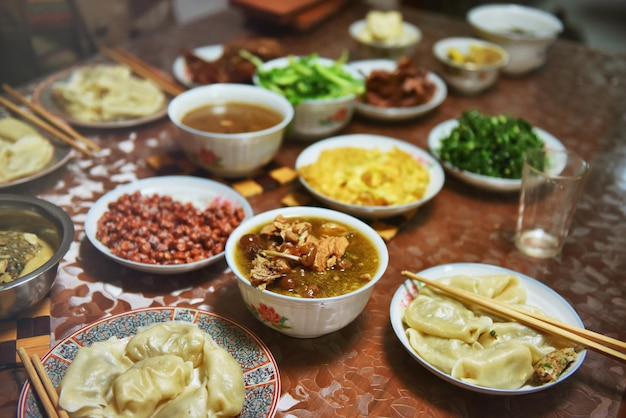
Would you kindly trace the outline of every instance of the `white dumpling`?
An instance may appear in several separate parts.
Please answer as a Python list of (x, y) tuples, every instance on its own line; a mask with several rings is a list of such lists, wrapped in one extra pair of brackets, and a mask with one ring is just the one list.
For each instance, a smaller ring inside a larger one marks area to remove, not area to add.
[(471, 356), (466, 356), (458, 360), (450, 373), (452, 377), (471, 384), (498, 389), (517, 389), (524, 385), (532, 375), (533, 371), (531, 349), (525, 344), (513, 341), (506, 341), (486, 349), (477, 351)]
[(204, 357), (204, 368), (208, 393), (208, 409), (215, 412), (219, 416), (235, 416), (242, 412), (245, 395), (245, 386), (241, 367), (237, 361), (224, 349), (216, 345), (205, 344)]
[(408, 306), (404, 314), (404, 321), (409, 327), (433, 336), (457, 339), (467, 343), (474, 343), (482, 333), (492, 325), (492, 319), (487, 316), (477, 316), (458, 301), (444, 297), (428, 296), (421, 293)]
[(205, 340), (205, 333), (194, 324), (174, 321), (170, 322), (157, 323), (138, 332), (128, 343), (126, 349), (127, 354), (134, 362), (151, 357), (166, 354), (176, 355), (187, 361), (191, 361), (196, 368), (203, 362), (203, 351)]
[(193, 366), (191, 362), (185, 361), (180, 356), (170, 355), (163, 355), (147, 358), (136, 363), (124, 373), (120, 375), (113, 381), (112, 390), (116, 410), (121, 416), (137, 418), (150, 416), (155, 410), (158, 405), (179, 395), (191, 382), (193, 375)]
[(208, 391), (206, 385), (189, 387), (183, 391), (180, 395), (166, 403), (156, 411), (152, 418), (170, 418), (174, 417), (197, 418), (206, 418), (210, 416), (208, 410)]
[(489, 331), (483, 334), (478, 340), (483, 347), (487, 348), (505, 341), (514, 341), (523, 342), (536, 348), (542, 355), (553, 350), (551, 339), (547, 339), (545, 335), (525, 325), (515, 322), (502, 322), (498, 323), (494, 323)]
[[(438, 280), (442, 283), (457, 288), (497, 300), (504, 303), (513, 304), (518, 304), (525, 303), (527, 296), (527, 292), (521, 281), (517, 276), (510, 274), (504, 274), (502, 275), (468, 276), (460, 275), (445, 277)], [(426, 285), (421, 292), (427, 295), (434, 293), (441, 294), (437, 291), (432, 290)]]
[(422, 333), (414, 329), (408, 328), (406, 331), (411, 347), (428, 363), (445, 373), (449, 374), (459, 358), (472, 355), (475, 351), (483, 349), (477, 344), (469, 344), (457, 339), (442, 338)]
[(112, 397), (110, 388), (113, 381), (134, 363), (124, 355), (125, 343), (113, 337), (106, 341), (93, 343), (90, 347), (83, 347), (79, 349), (76, 356), (68, 368), (58, 388), (60, 405), (73, 417), (103, 417), (103, 410)]

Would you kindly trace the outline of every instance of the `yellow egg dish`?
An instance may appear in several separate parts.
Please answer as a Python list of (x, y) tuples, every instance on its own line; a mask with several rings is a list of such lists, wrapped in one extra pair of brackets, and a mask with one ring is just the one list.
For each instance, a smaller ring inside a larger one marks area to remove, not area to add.
[(318, 160), (314, 163), (302, 167), (298, 170), (301, 177), (315, 190), (333, 199), (349, 204), (369, 206), (385, 206), (400, 205), (416, 201), (424, 196), (429, 182), (429, 173), (427, 169), (406, 152), (396, 147), (386, 151), (375, 148), (369, 149), (354, 147), (344, 147), (333, 149), (325, 150), (320, 153)]

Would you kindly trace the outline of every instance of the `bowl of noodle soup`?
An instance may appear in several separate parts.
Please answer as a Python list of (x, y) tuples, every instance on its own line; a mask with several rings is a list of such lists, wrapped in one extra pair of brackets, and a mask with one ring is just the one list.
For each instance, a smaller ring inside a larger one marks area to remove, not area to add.
[(301, 183), (315, 198), (331, 208), (362, 218), (371, 219), (387, 218), (408, 213), (415, 210), (433, 198), (442, 189), (445, 177), (441, 165), (426, 151), (410, 143), (389, 137), (369, 134), (351, 134), (329, 138), (312, 144), (300, 153), (295, 164)]
[[(555, 380), (547, 383), (539, 384), (532, 383), (531, 378), (515, 387), (499, 387), (501, 382), (513, 381), (512, 369), (518, 370), (517, 361), (512, 349), (510, 358), (507, 352), (501, 350), (502, 356), (477, 357), (473, 360), (468, 360), (477, 366), (478, 373), (462, 375), (456, 372), (460, 369), (453, 368), (452, 372), (444, 371), (440, 361), (429, 353), (428, 344), (439, 344), (438, 348), (432, 352), (444, 353), (449, 352), (456, 353), (463, 349), (461, 339), (449, 337), (450, 345), (456, 347), (450, 351), (436, 341), (445, 339), (430, 335), (426, 332), (418, 331), (407, 325), (406, 314), (411, 304), (417, 297), (420, 291), (414, 281), (409, 278), (398, 288), (393, 297), (390, 306), (390, 319), (394, 332), (408, 353), (419, 363), (432, 373), (446, 381), (462, 388), (480, 393), (494, 395), (520, 395), (545, 390), (563, 381), (574, 374), (582, 364), (586, 355), (585, 348), (578, 352), (575, 358)], [(509, 289), (506, 298), (494, 296), (502, 302), (511, 303), (517, 296), (519, 305), (580, 328), (584, 326), (580, 317), (564, 298), (544, 284), (528, 276), (502, 267), (477, 263), (454, 263), (431, 267), (416, 274), (432, 280), (453, 280), (459, 277), (470, 280), (481, 280), (496, 287), (499, 280), (508, 281), (510, 286), (500, 289)], [(499, 338), (509, 343), (523, 333), (528, 340), (519, 344), (537, 345), (543, 354), (555, 348), (562, 348), (563, 344), (569, 347), (569, 343), (558, 341), (548, 336), (538, 337), (527, 326), (525, 331), (519, 331), (520, 324), (499, 319), (494, 316), (493, 323), (488, 324), (483, 336)], [(421, 335), (423, 339), (417, 349), (411, 336), (413, 332)], [(482, 363), (486, 359), (498, 358), (503, 359), (498, 364), (487, 361)], [(467, 359), (459, 355), (455, 368), (459, 361), (468, 364)], [(511, 287), (522, 293), (514, 297)], [(490, 348), (486, 345), (477, 347), (485, 352)], [(474, 344), (484, 341), (479, 337)], [(510, 329), (509, 334), (505, 333), (504, 329)], [(531, 353), (537, 348), (528, 348)], [(494, 290), (494, 294), (498, 295), (499, 290)], [(510, 328), (506, 328), (509, 324), (514, 324)], [(500, 296), (506, 292), (501, 290)]]

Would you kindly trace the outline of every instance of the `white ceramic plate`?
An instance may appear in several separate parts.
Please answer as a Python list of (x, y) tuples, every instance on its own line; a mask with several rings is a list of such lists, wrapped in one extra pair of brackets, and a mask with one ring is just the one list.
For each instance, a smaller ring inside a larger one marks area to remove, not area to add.
[[(173, 74), (177, 81), (186, 86), (191, 88), (200, 85), (197, 83), (193, 82), (190, 76), (183, 56), (178, 56), (173, 63), (172, 68)], [(206, 61), (214, 61), (220, 58), (223, 53), (223, 45), (211, 45), (197, 48), (192, 51), (198, 57)]]
[[(501, 274), (513, 274), (519, 277), (527, 290), (527, 304), (540, 308), (546, 315), (555, 318), (572, 325), (583, 327), (582, 321), (573, 308), (560, 295), (544, 284), (530, 277), (506, 268), (486, 264), (472, 263), (456, 263), (441, 265), (424, 270), (416, 274), (426, 278), (435, 280), (445, 277), (461, 274), (473, 276)], [(402, 320), (405, 308), (416, 295), (414, 283), (409, 279), (395, 292), (390, 305), (390, 318), (393, 329), (402, 344), (412, 357), (434, 374), (447, 381), (460, 387), (477, 392), (493, 395), (520, 395), (545, 390), (563, 381), (573, 374), (581, 365), (586, 355), (586, 350), (581, 351), (578, 355), (576, 360), (560, 377), (557, 381), (540, 386), (533, 386), (527, 385), (515, 390), (492, 389), (467, 383), (454, 378), (431, 365), (420, 356), (411, 346), (405, 332), (406, 326)]]
[[(381, 107), (357, 101), (355, 110), (358, 114), (378, 120), (389, 121), (396, 121), (413, 119), (429, 112), (437, 107), (444, 101), (447, 96), (447, 88), (445, 82), (433, 72), (429, 72), (427, 78), (436, 85), (436, 89), (432, 98), (426, 103), (418, 106), (402, 107)], [(375, 70), (394, 71), (397, 67), (397, 62), (393, 60), (380, 59), (370, 60), (355, 61), (347, 64), (363, 75), (365, 79)]]
[[(500, 178), (477, 174), (464, 170), (460, 170), (449, 163), (441, 159), (437, 151), (440, 147), (441, 141), (450, 135), (451, 131), (458, 125), (458, 120), (452, 119), (443, 122), (434, 127), (430, 132), (428, 138), (428, 147), (430, 152), (438, 158), (448, 173), (467, 183), (480, 188), (492, 191), (503, 192), (507, 192), (518, 191), (521, 187), (521, 179), (510, 179)], [(534, 130), (543, 141), (546, 148), (553, 149), (565, 149), (564, 145), (555, 137), (546, 131), (535, 126)]]
[(429, 153), (414, 145), (397, 139), (383, 136), (367, 134), (352, 134), (334, 137), (317, 142), (309, 146), (300, 153), (295, 164), (296, 171), (303, 166), (311, 164), (317, 161), (321, 152), (328, 149), (348, 147), (358, 147), (368, 149), (377, 148), (386, 151), (396, 147), (410, 154), (428, 170), (430, 177), (430, 181), (424, 197), (414, 202), (402, 205), (384, 206), (365, 206), (344, 203), (328, 197), (313, 189), (305, 180), (300, 177), (300, 181), (309, 192), (319, 200), (334, 209), (359, 217), (373, 219), (396, 216), (417, 208), (432, 199), (442, 188), (445, 179), (444, 172), (439, 163)]
[(82, 121), (74, 118), (58, 105), (53, 96), (53, 86), (56, 82), (68, 80), (72, 73), (82, 67), (75, 67), (56, 73), (45, 79), (36, 86), (33, 93), (33, 100), (54, 115), (63, 119), (73, 125), (88, 128), (120, 128), (137, 126), (163, 118), (166, 114), (169, 101), (167, 97), (162, 107), (154, 114), (138, 118), (109, 121), (91, 122)]
[[(231, 320), (211, 312), (188, 308), (161, 307), (135, 310), (103, 319), (89, 325), (70, 335), (56, 344), (42, 359), (44, 367), (54, 386), (58, 386), (80, 347), (89, 346), (98, 341), (106, 341), (111, 335), (126, 341), (135, 335), (138, 329), (153, 323), (173, 321), (182, 321), (197, 324), (202, 330), (210, 335), (218, 345), (226, 349), (240, 364), (244, 373), (245, 397), (241, 418), (250, 418), (254, 417), (269, 418), (274, 416), (281, 391), (281, 382), (277, 364), (269, 348), (256, 336), (251, 331)], [(19, 397), (17, 416), (21, 418), (39, 418), (45, 416), (31, 389), (31, 385), (28, 381), (23, 387)]]
[(135, 181), (118, 187), (99, 198), (88, 212), (85, 221), (85, 232), (90, 242), (101, 252), (113, 260), (127, 267), (141, 271), (156, 274), (177, 274), (199, 269), (214, 263), (224, 257), (224, 252), (202, 260), (190, 263), (175, 265), (158, 265), (141, 263), (127, 260), (112, 254), (109, 248), (96, 238), (98, 221), (108, 209), (108, 204), (115, 201), (124, 194), (139, 191), (143, 195), (157, 194), (170, 196), (175, 200), (184, 203), (191, 202), (196, 208), (204, 209), (215, 200), (230, 202), (232, 205), (243, 208), (246, 219), (253, 216), (253, 211), (247, 200), (235, 190), (221, 183), (208, 179), (186, 176), (161, 176)]

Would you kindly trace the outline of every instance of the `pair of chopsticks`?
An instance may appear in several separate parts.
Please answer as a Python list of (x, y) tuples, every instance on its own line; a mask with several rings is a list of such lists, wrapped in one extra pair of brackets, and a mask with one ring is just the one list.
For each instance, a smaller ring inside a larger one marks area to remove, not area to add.
[(160, 71), (151, 66), (122, 48), (118, 47), (109, 48), (103, 46), (100, 50), (101, 54), (119, 63), (128, 67), (134, 72), (139, 75), (154, 82), (161, 90), (175, 97), (186, 89)]
[(626, 361), (626, 342), (622, 341), (551, 318), (529, 312), (517, 307), (500, 302), (496, 300), (446, 285), (437, 281), (428, 279), (407, 271), (402, 271), (403, 275), (454, 296), (458, 301), (470, 303), (481, 307), (489, 311), (517, 321), (540, 331), (564, 338), (569, 341), (610, 356)]
[(23, 364), (31, 382), (32, 386), (40, 401), (48, 417), (53, 418), (69, 418), (68, 413), (59, 407), (59, 398), (55, 388), (49, 378), (38, 355), (34, 353), (30, 358), (26, 351), (22, 346), (17, 349), (18, 354), (22, 360)]
[(28, 112), (5, 98), (0, 96), (0, 103), (14, 113), (19, 115), (33, 124), (87, 155), (92, 156), (92, 151), (99, 151), (100, 147), (76, 131), (70, 126), (63, 122), (53, 115), (40, 105), (29, 100), (7, 84), (3, 84), (3, 89), (11, 96), (33, 111), (34, 113)]

